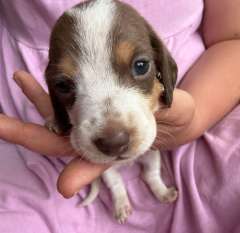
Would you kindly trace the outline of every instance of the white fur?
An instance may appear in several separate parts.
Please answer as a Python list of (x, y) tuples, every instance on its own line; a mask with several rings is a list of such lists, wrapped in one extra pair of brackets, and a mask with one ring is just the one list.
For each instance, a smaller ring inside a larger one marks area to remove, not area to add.
[[(69, 113), (71, 122), (75, 126), (72, 131), (71, 136), (71, 141), (76, 150), (82, 151), (87, 159), (94, 162), (101, 163), (111, 162), (117, 158), (107, 156), (102, 153), (93, 145), (92, 140), (107, 123), (107, 119), (104, 115), (105, 111), (111, 114), (117, 113), (120, 114), (120, 122), (124, 125), (128, 126), (130, 116), (136, 120), (132, 126), (137, 129), (138, 142), (134, 144), (140, 144), (135, 148), (130, 148), (122, 157), (131, 160), (144, 153), (151, 145), (156, 135), (156, 124), (152, 113), (149, 106), (149, 102), (141, 92), (134, 88), (120, 86), (117, 74), (113, 70), (111, 62), (112, 51), (111, 50), (112, 47), (109, 40), (109, 36), (113, 29), (116, 7), (115, 2), (110, 0), (98, 0), (93, 2), (89, 6), (83, 9), (76, 8), (68, 13), (79, 19), (80, 38), (74, 38), (79, 40), (83, 49), (83, 54), (79, 61), (80, 72), (80, 76), (78, 80), (77, 91), (77, 97), (73, 107)], [(105, 101), (109, 98), (112, 104), (108, 106)], [(131, 136), (132, 143), (137, 139)]]
[[(115, 166), (112, 167), (105, 172), (102, 177), (107, 186), (111, 192), (114, 205), (114, 214), (120, 223), (123, 223), (131, 213), (132, 210), (124, 184), (121, 177), (116, 170), (117, 166), (121, 165), (123, 162), (116, 162), (114, 157), (107, 156), (100, 152), (92, 143), (92, 138), (98, 134), (101, 129), (107, 126), (106, 112), (113, 115), (117, 113), (122, 124), (128, 126), (130, 118), (134, 119), (133, 126), (137, 131), (138, 139), (132, 137), (130, 140), (137, 140), (137, 146), (131, 148), (122, 156), (126, 159), (124, 163), (135, 159), (147, 151), (152, 144), (156, 136), (156, 123), (152, 112), (149, 106), (149, 100), (139, 91), (133, 87), (124, 87), (120, 86), (117, 75), (112, 68), (111, 59), (112, 53), (108, 38), (111, 31), (115, 20), (116, 6), (114, 0), (95, 0), (84, 9), (76, 8), (71, 10), (67, 13), (79, 20), (79, 34), (77, 34), (75, 40), (79, 40), (83, 49), (83, 55), (80, 61), (76, 60), (80, 69), (80, 76), (78, 80), (76, 100), (72, 108), (69, 112), (71, 122), (74, 126), (71, 133), (71, 141), (74, 148), (82, 153), (85, 158), (96, 163), (103, 163), (114, 162)], [(154, 194), (160, 201), (169, 202), (174, 201), (178, 195), (175, 189), (166, 187), (161, 178), (160, 169), (161, 165), (160, 154), (156, 151), (149, 151), (140, 161), (143, 165), (143, 175), (144, 179)], [(99, 183), (95, 182), (89, 195), (82, 204), (87, 205), (91, 203), (99, 192)], [(109, 98), (111, 104), (105, 103)]]
[(140, 158), (140, 162), (142, 163), (143, 167), (143, 174), (142, 176), (145, 181), (157, 199), (162, 202), (172, 202), (176, 200), (178, 194), (175, 188), (173, 187), (168, 188), (165, 184), (162, 179), (161, 172), (161, 156), (159, 151), (157, 151), (149, 150), (145, 155)]
[[(161, 156), (159, 151), (150, 150), (138, 160), (143, 166), (142, 176), (145, 182), (148, 186), (154, 195), (160, 202), (165, 203), (171, 203), (177, 199), (178, 193), (174, 187), (167, 187), (162, 179), (161, 172)], [(119, 223), (124, 223), (132, 212), (132, 209), (127, 193), (124, 183), (120, 175), (117, 170), (117, 166), (113, 166), (103, 173), (102, 177), (104, 182), (110, 190), (114, 207), (114, 215)], [(91, 204), (97, 196), (99, 192), (99, 182), (98, 180), (91, 184), (91, 189), (89, 194), (86, 198), (79, 206), (85, 206)]]
[(115, 218), (120, 222), (118, 223), (124, 223), (127, 218), (132, 212), (132, 208), (129, 200), (128, 197), (122, 178), (119, 174), (114, 168), (109, 168), (102, 176), (105, 183), (109, 189), (110, 190), (114, 206), (114, 214)]
[(95, 200), (99, 193), (100, 189), (100, 179), (98, 178), (91, 183), (90, 191), (85, 198), (79, 205), (79, 207), (84, 207), (89, 205)]

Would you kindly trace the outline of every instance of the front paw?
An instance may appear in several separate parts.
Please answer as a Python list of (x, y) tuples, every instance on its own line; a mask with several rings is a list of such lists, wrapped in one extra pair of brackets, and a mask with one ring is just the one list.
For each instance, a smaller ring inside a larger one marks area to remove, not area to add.
[(165, 203), (171, 203), (177, 200), (178, 196), (178, 192), (175, 187), (169, 187), (164, 193), (162, 192), (157, 192), (155, 193), (157, 198), (158, 198), (160, 202)]
[(132, 213), (132, 207), (128, 199), (124, 197), (116, 201), (114, 207), (114, 216), (120, 224), (121, 224), (125, 223), (127, 219)]
[(144, 173), (143, 176), (143, 178), (148, 185), (154, 195), (160, 202), (165, 203), (171, 203), (175, 201), (176, 200), (178, 196), (178, 192), (176, 188), (174, 187), (167, 187), (163, 181), (160, 175), (161, 174)]
[(61, 134), (61, 131), (56, 122), (54, 118), (53, 117), (49, 117), (46, 119), (45, 126), (49, 131), (50, 131), (57, 134)]

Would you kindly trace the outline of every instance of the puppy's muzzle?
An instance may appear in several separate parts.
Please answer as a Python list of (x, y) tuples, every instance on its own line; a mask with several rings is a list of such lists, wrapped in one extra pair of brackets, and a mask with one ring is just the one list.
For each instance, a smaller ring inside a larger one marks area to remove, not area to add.
[(119, 156), (127, 152), (128, 148), (129, 148), (130, 136), (129, 132), (125, 129), (124, 128), (120, 128), (106, 127), (102, 132), (97, 138), (93, 140), (93, 142), (97, 149), (104, 154), (108, 156), (113, 156), (111, 157)]

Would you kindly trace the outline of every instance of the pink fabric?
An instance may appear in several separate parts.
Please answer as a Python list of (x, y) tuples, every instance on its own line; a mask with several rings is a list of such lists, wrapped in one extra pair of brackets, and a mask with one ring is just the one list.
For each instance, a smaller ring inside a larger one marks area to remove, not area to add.
[[(189, 144), (185, 145), (168, 155), (164, 156), (165, 167), (164, 172), (165, 178), (169, 183), (177, 185), (180, 195), (176, 204), (169, 205), (161, 204), (154, 198), (139, 177), (139, 167), (136, 165), (122, 172), (125, 180), (134, 209), (133, 213), (126, 225), (119, 225), (111, 216), (111, 202), (107, 189), (103, 188), (98, 199), (88, 208), (80, 209), (75, 206), (87, 190), (82, 191), (79, 195), (69, 200), (64, 199), (56, 192), (56, 179), (65, 162), (60, 159), (47, 158), (18, 146), (0, 141), (0, 233), (7, 233), (101, 233), (127, 233), (199, 233), (206, 232), (229, 233), (240, 233), (239, 212), (240, 184), (239, 174), (240, 158), (239, 138), (240, 134), (240, 111), (239, 106), (213, 129), (207, 132), (199, 139)], [(43, 75), (47, 60), (49, 34), (52, 26), (59, 15), (66, 9), (78, 2), (78, 0), (60, 0), (56, 1), (46, 0), (33, 1), (19, 0), (0, 0), (0, 104), (3, 111), (10, 116), (15, 116), (23, 120), (42, 123), (42, 119), (31, 104), (16, 86), (12, 79), (13, 72), (17, 69), (25, 69), (32, 73), (41, 84), (46, 87)], [(135, 7), (146, 17), (166, 43), (177, 62), (180, 70), (179, 81), (185, 73), (201, 54), (204, 50), (203, 42), (197, 30), (201, 22), (203, 10), (203, 0), (153, 0), (149, 1), (125, 0)]]

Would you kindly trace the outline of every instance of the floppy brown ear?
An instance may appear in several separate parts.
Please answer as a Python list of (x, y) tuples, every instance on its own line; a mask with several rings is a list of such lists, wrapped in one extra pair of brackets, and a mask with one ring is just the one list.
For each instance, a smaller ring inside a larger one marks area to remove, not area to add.
[(61, 99), (57, 94), (53, 84), (53, 79), (54, 77), (50, 74), (52, 73), (48, 64), (48, 66), (45, 73), (47, 83), (50, 97), (54, 112), (54, 122), (56, 125), (58, 130), (61, 135), (65, 135), (69, 134), (70, 130), (72, 126), (70, 123), (69, 114), (68, 116), (67, 110), (65, 105)]
[(164, 104), (168, 107), (170, 107), (172, 103), (173, 97), (173, 92), (177, 79), (177, 74), (178, 72), (177, 65), (166, 47), (157, 35), (149, 25), (148, 27), (150, 38), (151, 45), (154, 51), (154, 55), (155, 63), (157, 70), (158, 74), (157, 77), (164, 87), (164, 91), (162, 97)]

